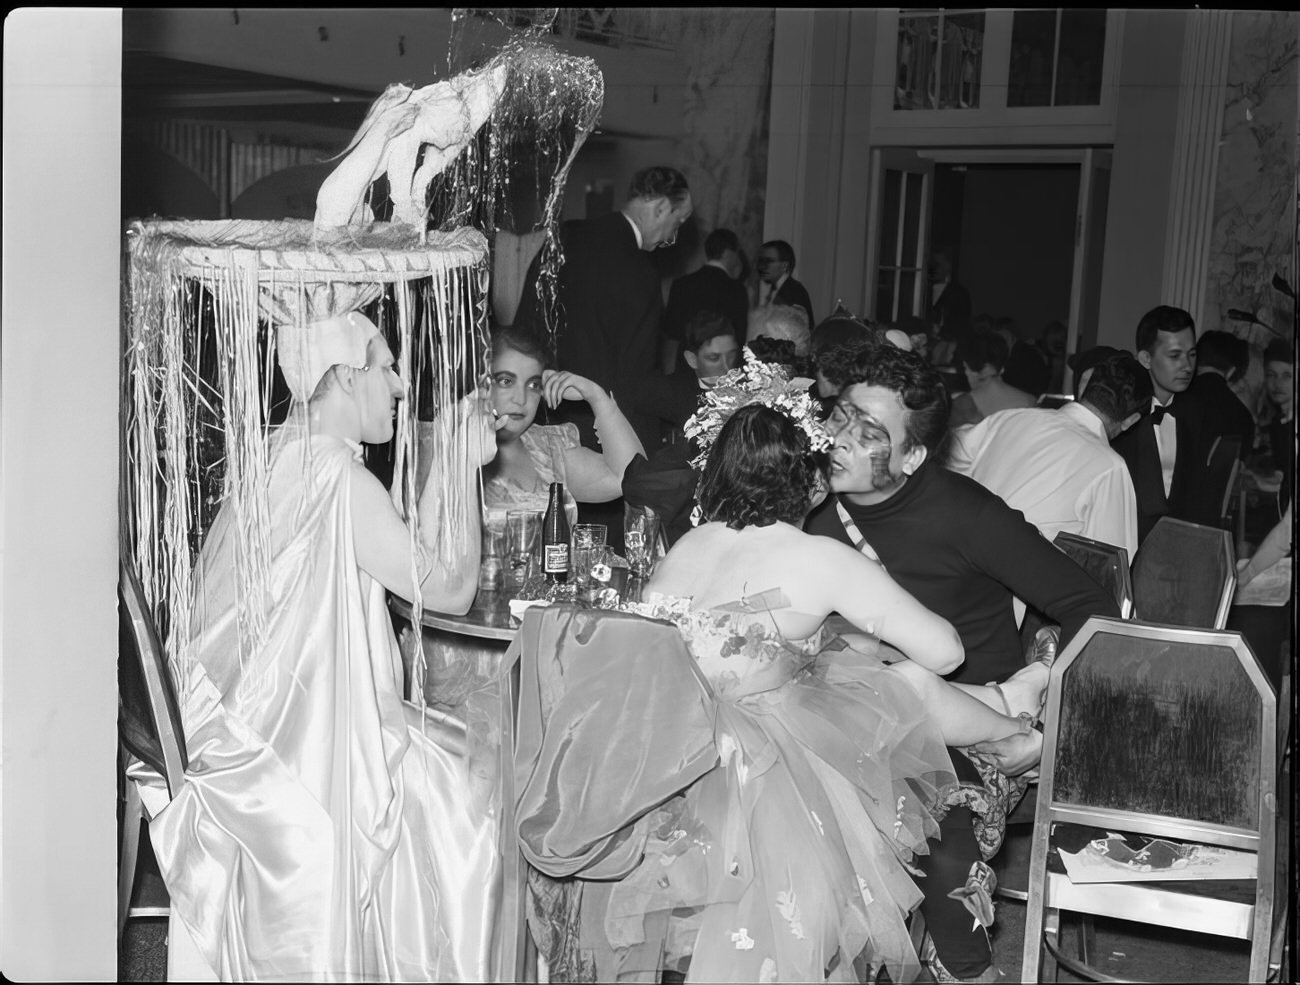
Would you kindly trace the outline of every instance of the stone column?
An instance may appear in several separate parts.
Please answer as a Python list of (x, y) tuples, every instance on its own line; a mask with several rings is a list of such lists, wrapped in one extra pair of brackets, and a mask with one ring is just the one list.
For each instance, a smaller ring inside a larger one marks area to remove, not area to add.
[(1191, 16), (1182, 66), (1175, 136), (1175, 166), (1166, 236), (1161, 301), (1186, 309), (1200, 326), (1205, 295), (1205, 276), (1210, 254), (1214, 196), (1233, 13), (1197, 10)]

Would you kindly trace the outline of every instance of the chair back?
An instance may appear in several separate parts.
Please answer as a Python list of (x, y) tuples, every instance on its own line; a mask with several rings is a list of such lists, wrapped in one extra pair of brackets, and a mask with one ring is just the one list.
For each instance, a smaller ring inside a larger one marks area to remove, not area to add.
[(166, 781), (170, 797), (174, 797), (183, 783), (188, 762), (180, 711), (164, 652), (147, 605), (141, 583), (129, 563), (121, 560), (119, 583), (119, 729), (122, 741), (130, 753), (157, 771)]
[(1236, 584), (1235, 558), (1231, 533), (1220, 528), (1200, 525), (1166, 516), (1160, 518), (1139, 549), (1132, 568), (1134, 615), (1140, 620), (1178, 626), (1221, 630), (1226, 624)]
[[(1046, 721), (1030, 871), (1023, 968), (1026, 981), (1038, 981), (1044, 947), (1064, 967), (1095, 981), (1096, 969), (1068, 961), (1049, 937), (1059, 932), (1059, 909), (1249, 939), (1252, 943), (1250, 981), (1264, 981), (1273, 911), (1278, 802), (1276, 699), (1266, 675), (1240, 633), (1192, 629), (1092, 617), (1051, 667), (1045, 710)], [(1080, 847), (1106, 831), (1222, 847), (1250, 854), (1253, 879), (1180, 882), (1181, 892), (1170, 892), (1170, 882), (1074, 881), (1058, 867), (1052, 876), (1048, 860), (1068, 843)]]
[(1130, 571), (1130, 560), (1126, 549), (1062, 530), (1058, 533), (1054, 541), (1055, 546), (1072, 559), (1104, 589), (1114, 598), (1124, 619), (1130, 618), (1133, 611), (1133, 588)]
[(1261, 831), (1275, 813), (1276, 699), (1262, 668), (1239, 633), (1159, 626), (1093, 617), (1058, 658), (1049, 684), (1040, 799), (1075, 822), (1229, 846), (1261, 848)]

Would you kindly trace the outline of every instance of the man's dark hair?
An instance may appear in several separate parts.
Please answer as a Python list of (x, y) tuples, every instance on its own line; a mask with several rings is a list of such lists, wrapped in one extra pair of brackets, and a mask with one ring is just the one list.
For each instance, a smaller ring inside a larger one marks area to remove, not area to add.
[(1244, 371), (1249, 358), (1249, 347), (1246, 341), (1228, 332), (1217, 330), (1210, 330), (1202, 334), (1196, 341), (1197, 367), (1206, 366), (1219, 370), (1229, 377)]
[(679, 171), (673, 168), (664, 166), (652, 166), (636, 172), (631, 181), (628, 194), (629, 199), (643, 198), (650, 199), (664, 197), (675, 205), (684, 200), (690, 192), (685, 176)]
[(847, 316), (833, 316), (826, 319), (815, 328), (811, 335), (810, 346), (812, 357), (816, 360), (824, 353), (835, 347), (865, 341), (878, 341), (877, 333), (863, 322)]
[(735, 327), (728, 317), (708, 309), (703, 309), (698, 311), (688, 319), (683, 328), (683, 350), (698, 353), (700, 348), (714, 338), (725, 335), (735, 335)]
[(729, 250), (740, 253), (739, 238), (736, 233), (728, 229), (720, 229), (711, 231), (704, 241), (704, 252), (707, 260), (718, 260)]
[(722, 428), (710, 452), (698, 486), (698, 500), (705, 520), (725, 522), (727, 526), (738, 530), (748, 526), (766, 526), (780, 520), (799, 527), (809, 509), (816, 468), (806, 436), (786, 415), (758, 403), (739, 408)]
[(840, 358), (825, 360), (821, 368), (828, 381), (840, 392), (853, 385), (862, 384), (881, 387), (897, 393), (905, 409), (905, 451), (919, 446), (936, 455), (947, 436), (950, 407), (948, 392), (938, 371), (917, 353), (902, 350), (890, 345), (865, 343), (841, 347), (831, 351)]
[(1175, 334), (1188, 329), (1195, 331), (1195, 324), (1190, 314), (1183, 309), (1167, 305), (1161, 305), (1152, 309), (1142, 316), (1135, 333), (1135, 350), (1151, 352), (1160, 332)]
[(1087, 386), (1080, 398), (1113, 423), (1119, 424), (1134, 413), (1140, 413), (1150, 406), (1153, 395), (1153, 386), (1149, 372), (1129, 353), (1122, 352), (1107, 357), (1093, 365)]
[(796, 261), (794, 250), (788, 242), (781, 240), (771, 240), (762, 244), (762, 249), (770, 249), (774, 251), (780, 260), (788, 265), (791, 272), (794, 270)]
[(1293, 344), (1286, 339), (1274, 338), (1266, 346), (1264, 356), (1264, 363), (1274, 362), (1295, 363), (1295, 349)]
[(1009, 346), (1005, 339), (993, 329), (974, 333), (957, 345), (956, 356), (958, 361), (973, 372), (981, 371), (985, 366), (992, 365), (999, 373), (1005, 368), (1009, 355)]

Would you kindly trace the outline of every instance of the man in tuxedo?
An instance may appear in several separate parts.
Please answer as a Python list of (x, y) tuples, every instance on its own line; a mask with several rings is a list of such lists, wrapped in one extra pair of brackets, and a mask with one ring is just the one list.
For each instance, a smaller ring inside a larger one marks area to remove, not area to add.
[[(565, 261), (559, 272), (557, 287), (559, 315), (556, 330), (558, 368), (589, 378), (617, 398), (632, 385), (657, 369), (663, 301), (660, 276), (648, 254), (653, 250), (672, 245), (694, 206), (685, 176), (671, 167), (655, 166), (638, 171), (632, 178), (627, 201), (619, 212), (566, 224), (561, 234)], [(523, 301), (515, 324), (542, 333), (544, 320), (536, 294), (539, 263), (535, 260), (528, 276)], [(584, 447), (597, 448), (593, 413), (582, 402), (565, 402), (558, 417), (577, 424)], [(623, 410), (645, 448), (657, 446), (659, 425), (655, 417)]]
[(1135, 333), (1136, 356), (1152, 377), (1153, 395), (1150, 413), (1114, 440), (1113, 445), (1129, 467), (1137, 499), (1139, 544), (1146, 537), (1158, 519), (1166, 515), (1197, 521), (1184, 513), (1190, 486), (1194, 484), (1201, 429), (1199, 407), (1178, 397), (1190, 387), (1196, 367), (1197, 351), (1194, 321), (1186, 310), (1162, 304), (1144, 314)]
[(759, 306), (783, 305), (800, 307), (806, 312), (808, 328), (817, 324), (813, 314), (810, 295), (804, 286), (792, 276), (796, 260), (794, 251), (790, 244), (781, 240), (774, 240), (763, 243), (756, 263), (760, 280)]
[(679, 369), (678, 354), (682, 347), (688, 322), (700, 311), (711, 311), (725, 316), (729, 320), (737, 344), (744, 345), (749, 301), (747, 291), (738, 278), (743, 265), (738, 238), (732, 230), (716, 229), (706, 237), (704, 243), (705, 263), (700, 269), (676, 279), (671, 286), (663, 320), (663, 335), (661, 369), (668, 376)]

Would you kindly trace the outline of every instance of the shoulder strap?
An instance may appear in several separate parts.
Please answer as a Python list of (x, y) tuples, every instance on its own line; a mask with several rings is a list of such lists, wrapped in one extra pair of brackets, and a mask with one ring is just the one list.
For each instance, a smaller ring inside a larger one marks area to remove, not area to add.
[(837, 497), (836, 506), (837, 514), (854, 548), (872, 560), (884, 566), (882, 561), (863, 535), (841, 501)]

